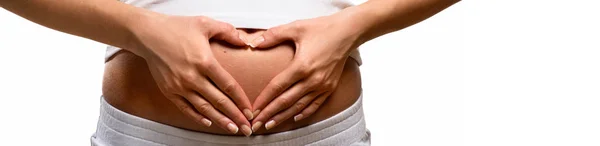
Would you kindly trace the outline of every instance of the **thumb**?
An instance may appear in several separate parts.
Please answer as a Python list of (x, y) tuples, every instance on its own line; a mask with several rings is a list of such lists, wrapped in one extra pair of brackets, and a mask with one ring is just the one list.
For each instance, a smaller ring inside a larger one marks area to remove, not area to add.
[(241, 35), (238, 30), (234, 29), (236, 28), (231, 25), (226, 23), (223, 23), (223, 24), (219, 26), (216, 28), (215, 29), (213, 34), (215, 35), (210, 38), (213, 38), (225, 41), (233, 45), (240, 46), (246, 46), (246, 42), (243, 40)]
[(295, 40), (297, 33), (296, 28), (291, 25), (287, 24), (271, 28), (266, 31), (259, 37), (258, 37), (251, 41), (250, 46), (254, 48), (267, 48), (279, 44), (284, 41), (289, 40)]

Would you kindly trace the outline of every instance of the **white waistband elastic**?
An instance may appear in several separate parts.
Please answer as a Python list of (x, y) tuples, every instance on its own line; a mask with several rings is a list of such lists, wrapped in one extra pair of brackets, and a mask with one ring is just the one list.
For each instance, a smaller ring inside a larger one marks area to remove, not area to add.
[(362, 94), (357, 101), (351, 106), (345, 110), (327, 119), (299, 129), (273, 134), (252, 136), (248, 137), (240, 136), (228, 136), (211, 134), (186, 130), (166, 125), (131, 115), (114, 108), (101, 97), (101, 112), (96, 133), (92, 137), (92, 145), (104, 146), (121, 145), (176, 145), (180, 146), (191, 145), (349, 145), (366, 140), (370, 141), (368, 130), (366, 129), (362, 105)]

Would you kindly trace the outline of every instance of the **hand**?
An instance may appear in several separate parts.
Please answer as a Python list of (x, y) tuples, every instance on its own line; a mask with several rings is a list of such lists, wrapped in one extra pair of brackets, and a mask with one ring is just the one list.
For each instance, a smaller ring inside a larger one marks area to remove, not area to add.
[(346, 23), (348, 19), (344, 14), (333, 15), (305, 20), (300, 20), (287, 24), (268, 29), (262, 36), (252, 41), (251, 46), (258, 48), (267, 48), (287, 40), (295, 41), (296, 50), (295, 55), (290, 66), (275, 77), (271, 81), (259, 95), (254, 103), (255, 115), (259, 113), (253, 121), (253, 131), (258, 130), (264, 121), (269, 121), (264, 125), (267, 130), (272, 128), (293, 116), (295, 121), (301, 120), (313, 114), (332, 92), (336, 89), (344, 67), (345, 62), (351, 51), (358, 46), (359, 31), (352, 29), (350, 23)]
[(192, 17), (159, 15), (148, 20), (133, 31), (139, 43), (133, 52), (146, 60), (152, 75), (162, 93), (180, 109), (183, 113), (199, 123), (209, 126), (214, 122), (220, 127), (233, 133), (237, 133), (240, 126), (244, 134), (248, 136), (252, 133), (248, 119), (252, 119), (251, 105), (240, 85), (234, 79), (218, 62), (214, 57), (209, 44), (209, 38), (224, 40), (234, 45), (244, 46), (245, 42), (239, 37), (239, 33), (232, 25), (205, 17), (199, 16)]

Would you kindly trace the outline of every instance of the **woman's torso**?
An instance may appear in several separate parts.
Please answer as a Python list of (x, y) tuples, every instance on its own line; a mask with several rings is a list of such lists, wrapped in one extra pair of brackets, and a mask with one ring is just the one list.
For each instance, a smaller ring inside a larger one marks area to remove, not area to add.
[[(107, 102), (119, 109), (130, 114), (164, 124), (185, 129), (209, 133), (230, 135), (230, 133), (216, 126), (206, 127), (193, 121), (184, 115), (167, 99), (163, 95), (158, 88), (151, 75), (144, 59), (126, 51), (121, 51), (106, 63), (103, 85), (103, 95)], [(273, 77), (287, 67), (293, 57), (294, 49), (290, 43), (282, 44), (270, 49), (264, 50), (250, 50), (244, 47), (236, 47), (220, 42), (211, 42), (211, 48), (216, 58), (220, 63), (240, 84), (252, 102)], [(295, 123), (291, 118), (279, 125), (273, 129), (267, 131), (263, 128), (253, 134), (263, 134), (287, 131), (309, 125), (326, 119), (344, 110), (357, 100), (361, 93), (361, 85), (360, 74), (357, 62), (350, 58), (346, 62), (346, 63), (340, 82), (337, 88), (320, 108), (311, 116)], [(249, 39), (261, 34), (264, 30), (254, 31), (248, 31), (240, 30), (241, 33), (249, 32)]]

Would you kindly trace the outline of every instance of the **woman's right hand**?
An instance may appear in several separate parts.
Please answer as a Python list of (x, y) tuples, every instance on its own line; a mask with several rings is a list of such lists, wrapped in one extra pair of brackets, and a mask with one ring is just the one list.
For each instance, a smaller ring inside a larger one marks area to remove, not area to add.
[(156, 14), (133, 28), (135, 47), (128, 50), (145, 59), (153, 77), (163, 94), (168, 98), (186, 115), (198, 123), (210, 126), (213, 122), (222, 128), (234, 133), (238, 132), (238, 125), (244, 134), (248, 136), (252, 133), (249, 122), (253, 117), (250, 102), (239, 84), (218, 62), (214, 57), (209, 44), (209, 39), (218, 39), (226, 41), (234, 45), (242, 46), (246, 45), (235, 28), (230, 24), (217, 21), (207, 17), (199, 16), (170, 16), (159, 14)]

